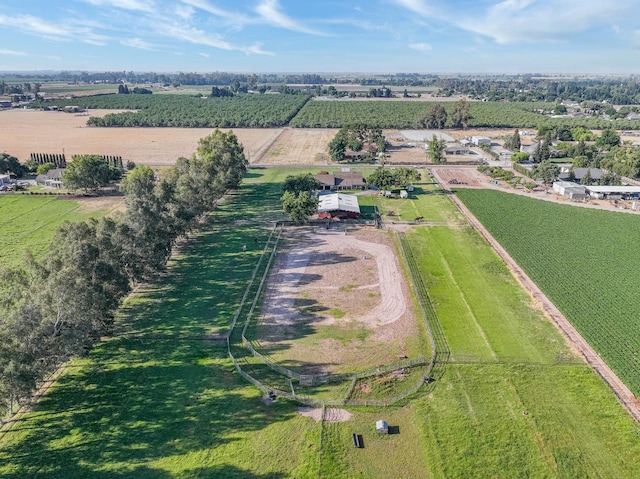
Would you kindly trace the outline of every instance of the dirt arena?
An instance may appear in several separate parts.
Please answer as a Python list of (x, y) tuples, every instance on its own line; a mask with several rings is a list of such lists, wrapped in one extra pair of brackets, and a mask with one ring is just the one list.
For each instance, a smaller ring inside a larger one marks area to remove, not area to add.
[(297, 366), (306, 373), (333, 372), (366, 368), (397, 361), (399, 356), (408, 354), (405, 343), (419, 334), (407, 283), (402, 273), (391, 236), (373, 229), (365, 229), (345, 235), (342, 230), (318, 228), (301, 236), (298, 232), (298, 242), (279, 255), (268, 285), (263, 311), (262, 321), (257, 331), (257, 336), (263, 349), (280, 362), (292, 366)]

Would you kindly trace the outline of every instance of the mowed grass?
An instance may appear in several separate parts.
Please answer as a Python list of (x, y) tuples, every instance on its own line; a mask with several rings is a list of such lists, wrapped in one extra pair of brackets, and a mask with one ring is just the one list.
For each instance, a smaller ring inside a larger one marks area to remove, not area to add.
[[(72, 361), (62, 376), (35, 408), (6, 433), (0, 445), (0, 477), (90, 478), (95, 477), (273, 478), (290, 477), (316, 477), (320, 425), (295, 413), (295, 405), (280, 400), (268, 406), (263, 403), (260, 392), (237, 375), (228, 357), (225, 343), (210, 341), (207, 333), (227, 327), (238, 304), (255, 263), (260, 245), (255, 245), (254, 238), (261, 242), (270, 230), (269, 220), (280, 214), (272, 196), (279, 195), (280, 184), (273, 183), (259, 173), (250, 173), (246, 186), (222, 204), (214, 216), (213, 228), (203, 233), (183, 249), (160, 284), (132, 296), (122, 311), (118, 336), (102, 341), (87, 358)], [(241, 252), (241, 244), (247, 244), (248, 252)]]
[(22, 262), (24, 250), (29, 249), (34, 256), (39, 257), (45, 253), (58, 226), (65, 221), (79, 221), (84, 220), (91, 216), (98, 217), (106, 213), (99, 211), (88, 212), (82, 209), (79, 203), (75, 201), (53, 197), (46, 197), (19, 195), (0, 195), (0, 263), (6, 266), (16, 266)]
[[(253, 238), (263, 241), (270, 228), (269, 220), (280, 216), (278, 199), (286, 170), (251, 170), (241, 193), (228, 199), (214, 216), (212, 227), (183, 249), (161, 284), (134, 295), (120, 317), (121, 334), (103, 342), (86, 358), (72, 362), (60, 380), (35, 408), (0, 439), (0, 477), (87, 478), (137, 477), (144, 478), (475, 478), (497, 477), (504, 478), (640, 478), (640, 430), (601, 379), (589, 367), (573, 359), (555, 329), (530, 307), (529, 300), (487, 244), (468, 227), (421, 227), (408, 236), (431, 293), (453, 354), (442, 378), (398, 406), (381, 409), (354, 409), (348, 422), (320, 425), (295, 413), (296, 405), (279, 399), (269, 407), (262, 402), (259, 391), (238, 376), (228, 358), (225, 345), (207, 340), (208, 332), (223, 330), (239, 301), (247, 281), (259, 253)], [(396, 434), (378, 436), (374, 428), (376, 419), (386, 419)], [(351, 433), (363, 435), (364, 449), (353, 448)], [(245, 242), (249, 251), (240, 253)]]
[(474, 214), (571, 322), (581, 334), (614, 370), (636, 395), (640, 394), (640, 338), (637, 333), (640, 327), (640, 307), (635, 280), (639, 266), (640, 246), (637, 235), (640, 230), (640, 218), (635, 215), (590, 209), (558, 204), (501, 192), (484, 190), (462, 190), (457, 193)]
[(409, 237), (451, 350), (451, 357), (444, 376), (429, 395), (416, 403), (427, 458), (429, 477), (635, 477), (639, 474), (640, 430), (604, 382), (585, 364), (573, 356), (553, 325), (532, 307), (530, 299), (513, 278), (495, 252), (470, 228), (438, 227), (415, 229)]
[[(452, 202), (436, 183), (432, 183), (426, 175), (425, 171), (421, 170), (423, 181), (414, 184), (415, 188), (413, 192), (408, 192), (408, 198), (386, 198), (376, 193), (359, 196), (359, 202), (361, 206), (376, 206), (384, 221), (391, 222), (397, 219), (405, 221), (413, 221), (418, 217), (423, 217), (423, 221), (449, 223), (459, 223), (464, 221), (464, 217), (456, 208), (452, 208)], [(392, 217), (388, 214), (393, 211)]]

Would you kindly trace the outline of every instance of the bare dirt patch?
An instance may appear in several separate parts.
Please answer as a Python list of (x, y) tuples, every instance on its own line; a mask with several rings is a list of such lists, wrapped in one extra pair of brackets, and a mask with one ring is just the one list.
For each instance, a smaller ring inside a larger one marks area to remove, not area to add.
[(288, 165), (297, 164), (324, 165), (330, 164), (330, 160), (328, 152), (328, 145), (335, 135), (338, 130), (322, 128), (312, 129), (285, 128), (275, 141), (265, 153), (253, 163), (260, 164)]
[(77, 197), (72, 198), (79, 203), (80, 209), (87, 212), (102, 211), (107, 211), (108, 213), (115, 212), (125, 212), (125, 204), (123, 196), (112, 196), (90, 197), (77, 196)]
[[(31, 153), (65, 153), (68, 159), (77, 154), (98, 154), (122, 156), (125, 162), (130, 160), (136, 163), (156, 166), (173, 165), (178, 157), (190, 157), (196, 150), (198, 141), (212, 132), (214, 128), (101, 128), (85, 126), (89, 116), (103, 116), (117, 111), (111, 110), (92, 110), (87, 113), (73, 114), (61, 112), (22, 110), (13, 109), (0, 112), (0, 129), (3, 133), (1, 149), (25, 162)], [(250, 161), (258, 160), (282, 131), (282, 129), (233, 129)]]
[(488, 176), (478, 171), (476, 167), (464, 168), (448, 168), (432, 168), (431, 170), (437, 177), (440, 183), (446, 188), (458, 187), (463, 188), (487, 188), (492, 187)]
[[(352, 414), (346, 410), (338, 408), (325, 408), (324, 420), (331, 423), (348, 421), (352, 416)], [(323, 418), (322, 409), (320, 408), (301, 407), (297, 409), (297, 413), (303, 416), (312, 418), (314, 421), (318, 422)]]
[(407, 341), (417, 338), (418, 330), (407, 284), (400, 268), (392, 238), (387, 234), (368, 228), (346, 235), (340, 231), (319, 228), (303, 237), (298, 233), (298, 242), (278, 256), (277, 263), (270, 279), (263, 309), (263, 319), (256, 333), (262, 348), (275, 359), (289, 366), (299, 367), (303, 373), (336, 372), (352, 371), (396, 361), (398, 356), (407, 354)]

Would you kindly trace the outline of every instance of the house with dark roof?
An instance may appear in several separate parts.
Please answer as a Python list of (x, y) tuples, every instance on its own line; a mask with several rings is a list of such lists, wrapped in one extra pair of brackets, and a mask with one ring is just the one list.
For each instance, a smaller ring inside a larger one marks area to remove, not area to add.
[(321, 172), (315, 175), (316, 180), (320, 183), (320, 189), (325, 190), (339, 191), (340, 190), (366, 189), (367, 185), (365, 180), (361, 172), (342, 171), (344, 172), (335, 172), (331, 173), (327, 172)]

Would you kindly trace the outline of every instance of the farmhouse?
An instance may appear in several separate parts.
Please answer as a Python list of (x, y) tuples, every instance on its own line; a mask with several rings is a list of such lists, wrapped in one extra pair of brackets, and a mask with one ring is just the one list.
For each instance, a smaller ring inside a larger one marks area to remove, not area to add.
[(65, 169), (61, 168), (50, 169), (46, 174), (37, 175), (36, 180), (37, 184), (57, 188), (62, 188), (63, 185), (62, 180), (62, 175)]
[(448, 155), (465, 155), (469, 154), (469, 148), (465, 146), (459, 145), (450, 145), (446, 147), (445, 153)]
[(322, 194), (319, 196), (318, 211), (318, 218), (341, 218), (358, 219), (360, 212), (357, 196), (339, 193), (331, 193), (329, 194)]
[(10, 180), (10, 175), (0, 175), (0, 186), (5, 185), (7, 185), (11, 183)]
[[(573, 168), (573, 176), (577, 182), (581, 181), (588, 172), (592, 180), (600, 180), (603, 174), (603, 170), (600, 168)], [(561, 179), (565, 179), (569, 178), (569, 174), (563, 174)], [(568, 173), (572, 170), (568, 170), (567, 173)]]
[(315, 175), (316, 180), (320, 183), (320, 190), (339, 190), (362, 189), (366, 189), (366, 182), (361, 172), (341, 171), (343, 172), (336, 172), (332, 173), (326, 172), (321, 172)]

